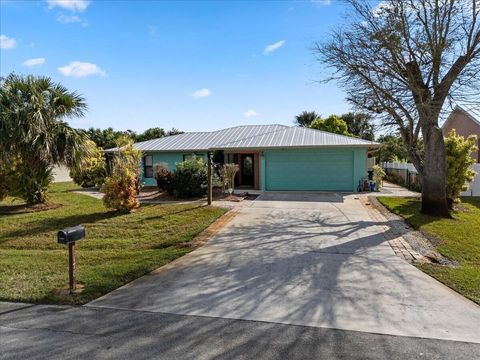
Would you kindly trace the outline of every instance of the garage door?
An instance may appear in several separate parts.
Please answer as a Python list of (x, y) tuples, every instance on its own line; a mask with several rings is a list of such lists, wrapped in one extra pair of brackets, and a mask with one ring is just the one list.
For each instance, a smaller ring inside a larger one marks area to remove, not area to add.
[(285, 190), (308, 191), (353, 191), (353, 152), (350, 150), (334, 150), (324, 149), (322, 150), (297, 150), (271, 151), (265, 152), (265, 162), (266, 190), (277, 191)]

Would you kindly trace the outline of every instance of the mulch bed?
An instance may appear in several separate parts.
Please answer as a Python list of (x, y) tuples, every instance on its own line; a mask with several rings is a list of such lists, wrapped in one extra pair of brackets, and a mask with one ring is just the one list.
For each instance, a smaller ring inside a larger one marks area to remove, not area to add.
[(62, 204), (46, 203), (48, 204), (38, 204), (29, 206), (25, 204), (11, 205), (0, 205), (0, 215), (8, 215), (28, 213), (38, 212), (50, 210), (58, 208), (62, 206)]
[[(179, 198), (173, 195), (171, 195), (165, 192), (160, 192), (157, 187), (143, 187), (140, 193), (136, 198), (140, 201), (192, 201), (202, 199), (200, 198)], [(213, 188), (213, 200), (219, 200), (235, 202), (239, 202), (245, 200), (254, 200), (259, 196), (252, 194), (248, 194), (248, 192), (244, 192), (236, 194), (230, 195), (227, 193), (223, 193), (221, 189), (217, 188)]]

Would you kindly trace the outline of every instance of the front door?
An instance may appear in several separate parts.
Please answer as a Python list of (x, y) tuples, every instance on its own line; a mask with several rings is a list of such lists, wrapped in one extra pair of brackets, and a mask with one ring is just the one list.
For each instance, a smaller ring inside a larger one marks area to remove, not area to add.
[(252, 154), (242, 154), (241, 157), (241, 185), (244, 186), (254, 186), (254, 155)]

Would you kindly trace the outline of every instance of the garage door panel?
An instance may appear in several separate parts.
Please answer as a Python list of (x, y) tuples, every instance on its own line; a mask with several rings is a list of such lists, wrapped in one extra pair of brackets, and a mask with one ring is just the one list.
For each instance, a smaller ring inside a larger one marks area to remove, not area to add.
[(342, 151), (318, 150), (310, 151), (283, 151), (269, 152), (265, 154), (266, 160), (266, 190), (290, 190), (307, 191), (311, 190), (338, 191), (352, 191), (353, 177), (353, 152), (348, 150)]

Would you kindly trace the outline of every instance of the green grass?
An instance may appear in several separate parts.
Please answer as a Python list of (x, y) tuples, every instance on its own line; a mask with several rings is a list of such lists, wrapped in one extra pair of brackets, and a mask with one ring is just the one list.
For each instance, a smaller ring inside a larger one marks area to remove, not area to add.
[(448, 258), (456, 261), (461, 265), (457, 268), (428, 264), (417, 265), (420, 269), (470, 299), (480, 304), (480, 197), (462, 198), (461, 207), (466, 210), (453, 212), (453, 219), (442, 219), (429, 216), (420, 213), (420, 201), (415, 199), (386, 197), (378, 197), (380, 202), (393, 212), (403, 217), (409, 224), (434, 238), (434, 244), (439, 253)]
[[(122, 214), (106, 210), (101, 201), (92, 197), (70, 192), (76, 187), (71, 183), (60, 183), (52, 185), (49, 202), (63, 205), (55, 209), (37, 212), (5, 215), (5, 211), (0, 216), (0, 300), (51, 303), (84, 303), (100, 296), (130, 281), (191, 251), (191, 247), (181, 245), (191, 240), (225, 212), (223, 209), (191, 204), (142, 205), (140, 209), (130, 214)], [(62, 295), (56, 289), (65, 288), (68, 283), (68, 247), (56, 243), (56, 234), (59, 229), (80, 224), (85, 225), (87, 239), (77, 242), (77, 281), (86, 285), (82, 294)], [(18, 203), (7, 198), (0, 206), (4, 210), (10, 207), (18, 207)]]

